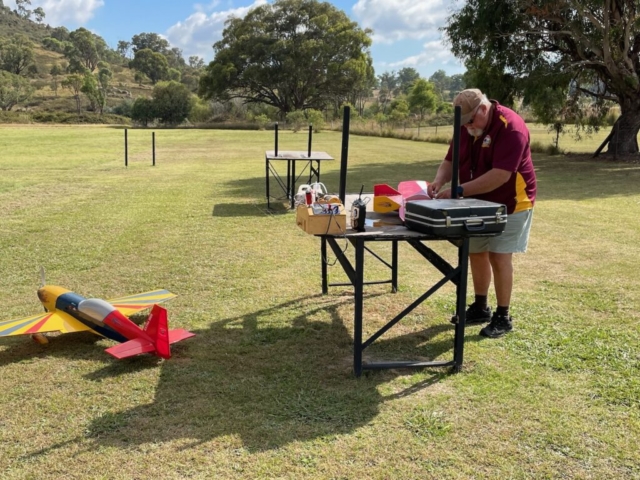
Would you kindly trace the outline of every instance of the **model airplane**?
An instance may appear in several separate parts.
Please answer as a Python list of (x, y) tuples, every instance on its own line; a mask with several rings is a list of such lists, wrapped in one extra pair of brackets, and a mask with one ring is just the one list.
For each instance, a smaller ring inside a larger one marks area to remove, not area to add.
[(406, 202), (413, 200), (419, 200), (432, 199), (428, 194), (428, 182), (413, 180), (409, 181), (400, 182), (397, 190), (386, 184), (382, 184), (374, 185), (374, 211), (380, 213), (388, 213), (398, 211), (400, 217), (404, 222), (404, 211)]
[[(157, 290), (107, 301), (95, 298), (87, 298), (58, 286), (45, 285), (38, 289), (37, 295), (45, 309), (44, 313), (20, 319), (0, 322), (0, 336), (31, 335), (40, 343), (49, 343), (43, 334), (49, 332), (60, 332), (65, 333), (87, 331), (122, 343), (106, 349), (107, 353), (119, 359), (145, 353), (151, 353), (166, 359), (171, 357), (170, 344), (194, 336), (194, 334), (182, 329), (168, 330), (166, 310), (157, 304), (171, 299), (176, 296), (166, 290)], [(126, 317), (152, 306), (151, 313), (142, 329)]]

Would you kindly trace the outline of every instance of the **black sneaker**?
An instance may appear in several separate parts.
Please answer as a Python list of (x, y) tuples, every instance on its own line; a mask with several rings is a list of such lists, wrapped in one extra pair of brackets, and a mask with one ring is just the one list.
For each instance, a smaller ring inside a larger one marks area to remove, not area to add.
[(508, 332), (512, 331), (513, 327), (512, 322), (512, 317), (503, 315), (494, 314), (491, 319), (491, 323), (480, 330), (480, 335), (491, 338), (498, 338), (503, 336)]
[(492, 314), (491, 308), (487, 306), (483, 308), (478, 306), (473, 302), (466, 311), (466, 324), (479, 324), (488, 322), (491, 318)]

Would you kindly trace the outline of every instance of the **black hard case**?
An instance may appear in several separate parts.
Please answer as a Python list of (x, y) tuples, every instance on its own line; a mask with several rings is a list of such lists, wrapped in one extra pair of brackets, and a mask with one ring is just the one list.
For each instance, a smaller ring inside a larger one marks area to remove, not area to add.
[(463, 199), (422, 200), (408, 201), (405, 207), (405, 224), (407, 228), (436, 236), (449, 237), (494, 236), (498, 235), (504, 230), (507, 221), (506, 206), (502, 204), (469, 198)]

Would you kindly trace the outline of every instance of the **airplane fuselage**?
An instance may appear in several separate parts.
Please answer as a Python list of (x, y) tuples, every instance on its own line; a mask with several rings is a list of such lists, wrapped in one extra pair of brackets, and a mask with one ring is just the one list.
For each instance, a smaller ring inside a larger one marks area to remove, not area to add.
[[(37, 290), (38, 297), (46, 310), (50, 312), (60, 311), (65, 313), (82, 323), (95, 333), (119, 342), (125, 342), (132, 337), (128, 335), (126, 336), (105, 323), (105, 316), (116, 317), (123, 325), (129, 323), (135, 326), (139, 331), (141, 329), (104, 300), (94, 299), (88, 299), (76, 293), (61, 287), (52, 285), (46, 285)], [(108, 312), (103, 311), (107, 308), (103, 304), (111, 307)], [(95, 308), (96, 303), (100, 303), (100, 308)], [(100, 317), (104, 313), (108, 314)]]

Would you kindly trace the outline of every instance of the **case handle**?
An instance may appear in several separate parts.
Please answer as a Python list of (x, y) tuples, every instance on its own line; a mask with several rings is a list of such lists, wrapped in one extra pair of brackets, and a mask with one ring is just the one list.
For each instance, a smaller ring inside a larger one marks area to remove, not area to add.
[(485, 229), (485, 225), (484, 220), (480, 219), (478, 220), (470, 221), (468, 220), (464, 222), (465, 227), (467, 231), (473, 232), (482, 231)]

